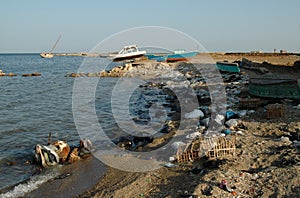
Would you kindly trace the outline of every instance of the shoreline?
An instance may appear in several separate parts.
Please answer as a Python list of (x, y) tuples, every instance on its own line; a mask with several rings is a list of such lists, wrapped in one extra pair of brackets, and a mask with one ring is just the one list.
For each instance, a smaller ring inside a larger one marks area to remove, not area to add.
[[(267, 119), (262, 107), (255, 108), (254, 113), (250, 113), (239, 120), (239, 124), (233, 131), (236, 137), (237, 146), (236, 157), (213, 160), (201, 160), (180, 164), (172, 168), (162, 167), (158, 170), (142, 173), (130, 173), (110, 168), (102, 180), (96, 185), (77, 197), (83, 198), (90, 197), (201, 197), (231, 197), (235, 195), (230, 192), (224, 190), (219, 187), (221, 180), (226, 179), (237, 195), (243, 197), (248, 196), (253, 197), (286, 195), (288, 197), (296, 197), (300, 192), (300, 164), (299, 149), (295, 146), (291, 140), (287, 140), (288, 135), (300, 129), (300, 116), (299, 111), (296, 106), (287, 100), (281, 99), (286, 108), (285, 117), (279, 118)], [(225, 60), (232, 61), (240, 60), (246, 58), (259, 63), (267, 62), (274, 65), (265, 65), (273, 73), (279, 72), (281, 75), (286, 69), (278, 69), (276, 65), (285, 66), (292, 66), (295, 61), (299, 61), (300, 57), (292, 55), (287, 59), (283, 59), (279, 56), (248, 56), (228, 54), (227, 55), (213, 54), (212, 58), (216, 61), (221, 61)], [(242, 74), (259, 75), (253, 71), (243, 69)], [(287, 71), (287, 75), (294, 75), (300, 78), (300, 72), (296, 73)], [(281, 129), (283, 125), (286, 130)]]
[[(239, 120), (239, 125), (232, 129), (232, 133), (237, 137), (237, 156), (233, 158), (218, 159), (211, 161), (202, 160), (180, 164), (175, 167), (169, 168), (163, 166), (159, 169), (150, 172), (136, 173), (127, 172), (104, 166), (103, 164), (96, 159), (91, 158), (83, 161), (78, 164), (73, 164), (69, 166), (65, 166), (61, 173), (62, 177), (42, 184), (39, 188), (27, 194), (25, 197), (50, 197), (56, 192), (58, 196), (67, 197), (185, 197), (189, 196), (202, 197), (213, 197), (217, 196), (228, 197), (232, 197), (231, 193), (223, 190), (219, 186), (222, 179), (226, 179), (240, 196), (254, 196), (254, 197), (284, 195), (292, 197), (300, 193), (300, 161), (298, 148), (294, 146), (292, 140), (288, 140), (284, 137), (290, 137), (291, 134), (300, 129), (300, 116), (298, 106), (289, 100), (281, 99), (279, 101), (286, 105), (286, 116), (282, 118), (266, 119), (263, 107), (259, 107)], [(278, 72), (281, 74), (285, 71), (289, 75), (294, 75), (300, 78), (300, 73), (293, 73), (293, 71), (287, 71), (282, 66), (291, 68), (295, 61), (299, 61), (300, 57), (292, 55), (286, 56), (287, 60), (279, 56), (250, 56), (246, 56), (227, 54), (213, 54), (212, 57), (214, 61), (221, 61), (226, 60), (230, 62), (241, 60), (245, 58), (252, 61), (261, 63), (266, 62), (271, 64), (264, 64), (272, 74)], [(225, 83), (229, 92), (242, 89), (243, 85), (236, 79)], [(261, 75), (252, 70), (244, 68), (241, 74), (237, 74), (237, 79), (239, 75)], [(103, 172), (97, 171), (99, 167)], [(290, 181), (287, 185), (286, 180)], [(188, 78), (194, 79), (194, 76)], [(167, 134), (171, 136), (174, 134)]]

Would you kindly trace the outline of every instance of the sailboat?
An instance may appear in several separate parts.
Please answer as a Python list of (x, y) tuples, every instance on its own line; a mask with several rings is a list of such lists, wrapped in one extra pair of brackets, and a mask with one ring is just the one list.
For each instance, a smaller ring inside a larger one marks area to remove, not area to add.
[(62, 35), (60, 35), (56, 41), (54, 45), (50, 51), (51, 52), (45, 52), (40, 54), (41, 57), (44, 58), (53, 58), (54, 56), (54, 54), (52, 52), (55, 48), (61, 38)]

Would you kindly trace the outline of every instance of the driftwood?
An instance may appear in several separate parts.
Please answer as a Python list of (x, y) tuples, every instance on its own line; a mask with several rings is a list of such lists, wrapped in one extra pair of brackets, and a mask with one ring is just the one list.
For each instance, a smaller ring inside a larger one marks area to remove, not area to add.
[(213, 159), (225, 157), (230, 157), (235, 156), (235, 148), (236, 150), (235, 141), (235, 137), (231, 137), (227, 136), (229, 137), (213, 137), (202, 139), (198, 139), (194, 140), (183, 149), (179, 148), (177, 151), (176, 158), (178, 162), (179, 163), (180, 163), (197, 160), (205, 156), (209, 158), (209, 159)]

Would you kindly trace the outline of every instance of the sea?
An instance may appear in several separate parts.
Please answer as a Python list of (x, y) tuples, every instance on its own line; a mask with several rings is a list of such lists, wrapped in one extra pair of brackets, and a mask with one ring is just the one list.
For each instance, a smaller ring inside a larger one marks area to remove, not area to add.
[[(36, 144), (47, 144), (50, 131), (52, 135), (52, 140), (64, 140), (70, 145), (77, 145), (80, 139), (76, 126), (72, 106), (72, 97), (75, 79), (68, 76), (72, 73), (77, 73), (83, 67), (91, 67), (98, 71), (107, 70), (117, 65), (106, 58), (98, 57), (62, 56), (55, 56), (49, 59), (42, 58), (37, 54), (0, 54), (0, 69), (5, 73), (12, 73), (18, 75), (13, 77), (4, 76), (0, 78), (0, 84), (1, 88), (0, 95), (0, 197), (19, 197), (37, 188), (43, 183), (56, 177), (58, 173), (54, 171), (49, 170), (41, 172), (38, 166), (33, 163), (33, 153)], [(100, 78), (95, 93), (95, 107), (97, 116), (109, 137), (116, 139), (121, 136), (119, 132), (120, 130), (112, 115), (111, 104), (112, 93), (118, 79), (116, 78)], [(165, 99), (161, 95), (157, 99), (158, 90), (152, 90), (147, 88), (138, 90), (133, 93), (130, 99), (132, 106), (130, 110), (133, 117), (142, 117), (141, 119), (149, 119), (148, 104)], [(42, 76), (32, 76), (24, 77), (23, 74), (28, 74), (38, 72)], [(116, 104), (123, 104), (122, 97), (115, 97)], [(161, 123), (160, 119), (157, 123)]]

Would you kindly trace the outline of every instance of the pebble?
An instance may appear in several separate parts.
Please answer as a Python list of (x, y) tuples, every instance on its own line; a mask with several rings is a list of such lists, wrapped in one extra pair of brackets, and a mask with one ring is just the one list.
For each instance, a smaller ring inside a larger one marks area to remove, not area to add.
[(253, 174), (251, 179), (253, 180), (257, 180), (259, 177), (260, 176), (256, 173), (254, 174)]

